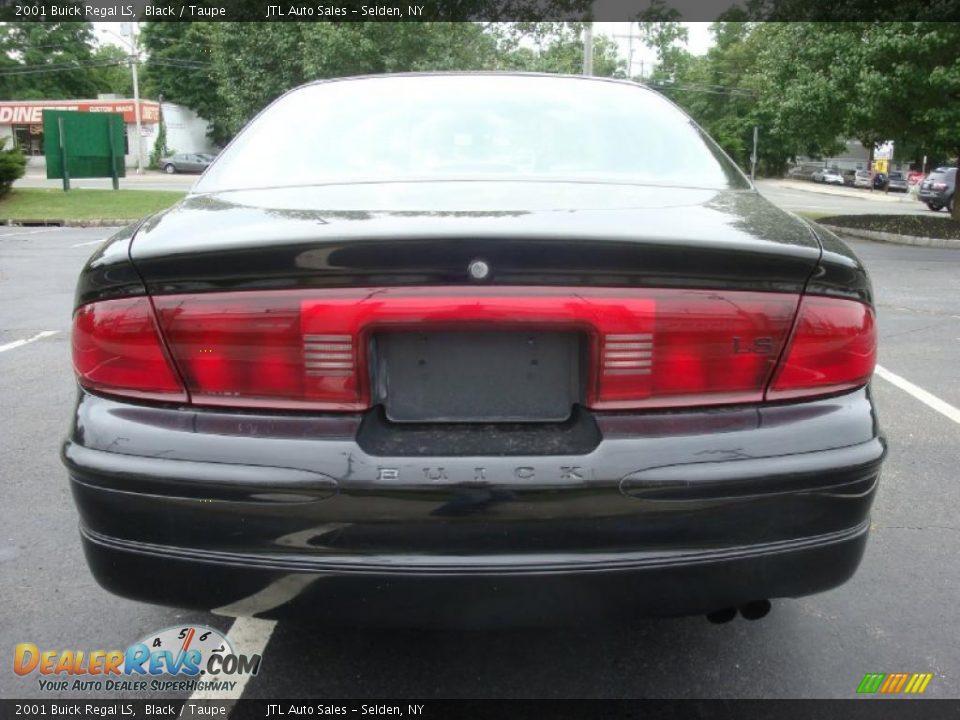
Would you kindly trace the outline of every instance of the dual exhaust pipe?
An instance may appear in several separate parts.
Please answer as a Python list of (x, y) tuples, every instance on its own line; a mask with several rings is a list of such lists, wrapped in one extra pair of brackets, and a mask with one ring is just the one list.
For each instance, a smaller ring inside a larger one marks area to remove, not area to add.
[(748, 602), (737, 607), (729, 607), (714, 611), (706, 615), (709, 622), (716, 624), (723, 624), (731, 621), (737, 616), (738, 612), (744, 619), (753, 621), (761, 619), (767, 615), (771, 609), (771, 602), (766, 599)]

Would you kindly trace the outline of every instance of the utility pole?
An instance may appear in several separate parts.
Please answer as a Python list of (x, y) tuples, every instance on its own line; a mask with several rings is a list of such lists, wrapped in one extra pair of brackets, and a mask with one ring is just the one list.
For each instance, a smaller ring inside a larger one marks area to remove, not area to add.
[(122, 23), (121, 28), (121, 34), (130, 37), (129, 43), (132, 51), (130, 58), (134, 99), (134, 111), (136, 131), (136, 144), (137, 174), (143, 174), (143, 164), (142, 122), (140, 102), (138, 72), (139, 56), (138, 38), (134, 23)]
[(583, 69), (582, 74), (588, 76), (593, 75), (593, 23), (588, 21), (585, 25), (583, 35)]
[(753, 148), (751, 158), (751, 182), (755, 181), (755, 175), (757, 160), (758, 131), (758, 126), (755, 125), (753, 129)]

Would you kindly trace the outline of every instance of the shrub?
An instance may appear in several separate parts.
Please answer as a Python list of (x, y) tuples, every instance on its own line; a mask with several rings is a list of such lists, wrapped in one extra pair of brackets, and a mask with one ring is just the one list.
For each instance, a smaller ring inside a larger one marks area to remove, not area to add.
[(0, 197), (5, 196), (11, 189), (14, 181), (20, 178), (24, 175), (26, 164), (26, 159), (19, 148), (5, 149), (6, 144), (9, 138), (0, 138)]
[(170, 154), (166, 140), (166, 129), (162, 114), (161, 115), (159, 125), (158, 134), (149, 158), (148, 168), (155, 170), (160, 169), (160, 160)]

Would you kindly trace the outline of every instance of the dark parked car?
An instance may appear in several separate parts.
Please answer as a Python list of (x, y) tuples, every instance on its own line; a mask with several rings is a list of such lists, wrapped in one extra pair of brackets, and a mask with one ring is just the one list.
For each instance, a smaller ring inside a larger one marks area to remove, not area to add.
[(160, 161), (160, 166), (163, 171), (168, 174), (181, 173), (203, 173), (215, 158), (213, 155), (202, 153), (185, 153), (183, 154), (176, 154)]
[(909, 188), (906, 177), (903, 173), (894, 171), (889, 173), (887, 179), (886, 190), (893, 192), (908, 192)]
[(938, 211), (946, 206), (948, 212), (952, 212), (956, 188), (957, 172), (957, 167), (939, 167), (929, 174), (921, 184), (918, 193), (918, 198), (934, 211)]
[(764, 615), (769, 599), (814, 594), (846, 582), (860, 563), (885, 450), (869, 386), (876, 355), (875, 313), (867, 272), (834, 234), (769, 204), (709, 137), (660, 94), (633, 83), (577, 77), (486, 74), (374, 76), (314, 83), (282, 96), (240, 134), (180, 204), (116, 235), (89, 260), (78, 282), (72, 341), (79, 392), (64, 452), (89, 566), (103, 587), (132, 599), (239, 614), (302, 613), (315, 620), (462, 623), (708, 613), (716, 620)]

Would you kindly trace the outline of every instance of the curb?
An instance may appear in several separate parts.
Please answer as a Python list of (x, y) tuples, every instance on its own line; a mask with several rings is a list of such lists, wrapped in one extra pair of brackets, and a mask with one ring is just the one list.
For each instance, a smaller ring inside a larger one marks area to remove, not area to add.
[(106, 219), (0, 219), (0, 226), (33, 227), (77, 227), (81, 228), (92, 227), (123, 227), (139, 221), (141, 218), (122, 219), (108, 218)]
[(811, 181), (786, 179), (772, 180), (780, 189), (791, 189), (804, 192), (808, 192), (837, 197), (847, 197), (855, 199), (869, 199), (892, 203), (919, 202), (910, 192), (904, 193), (888, 193), (878, 190), (872, 192), (868, 189), (858, 190), (851, 189), (847, 186), (835, 186), (818, 184)]
[(936, 248), (960, 249), (960, 239), (936, 238), (906, 235), (901, 234), (844, 227), (827, 223), (820, 223), (834, 232), (859, 238), (888, 243)]

